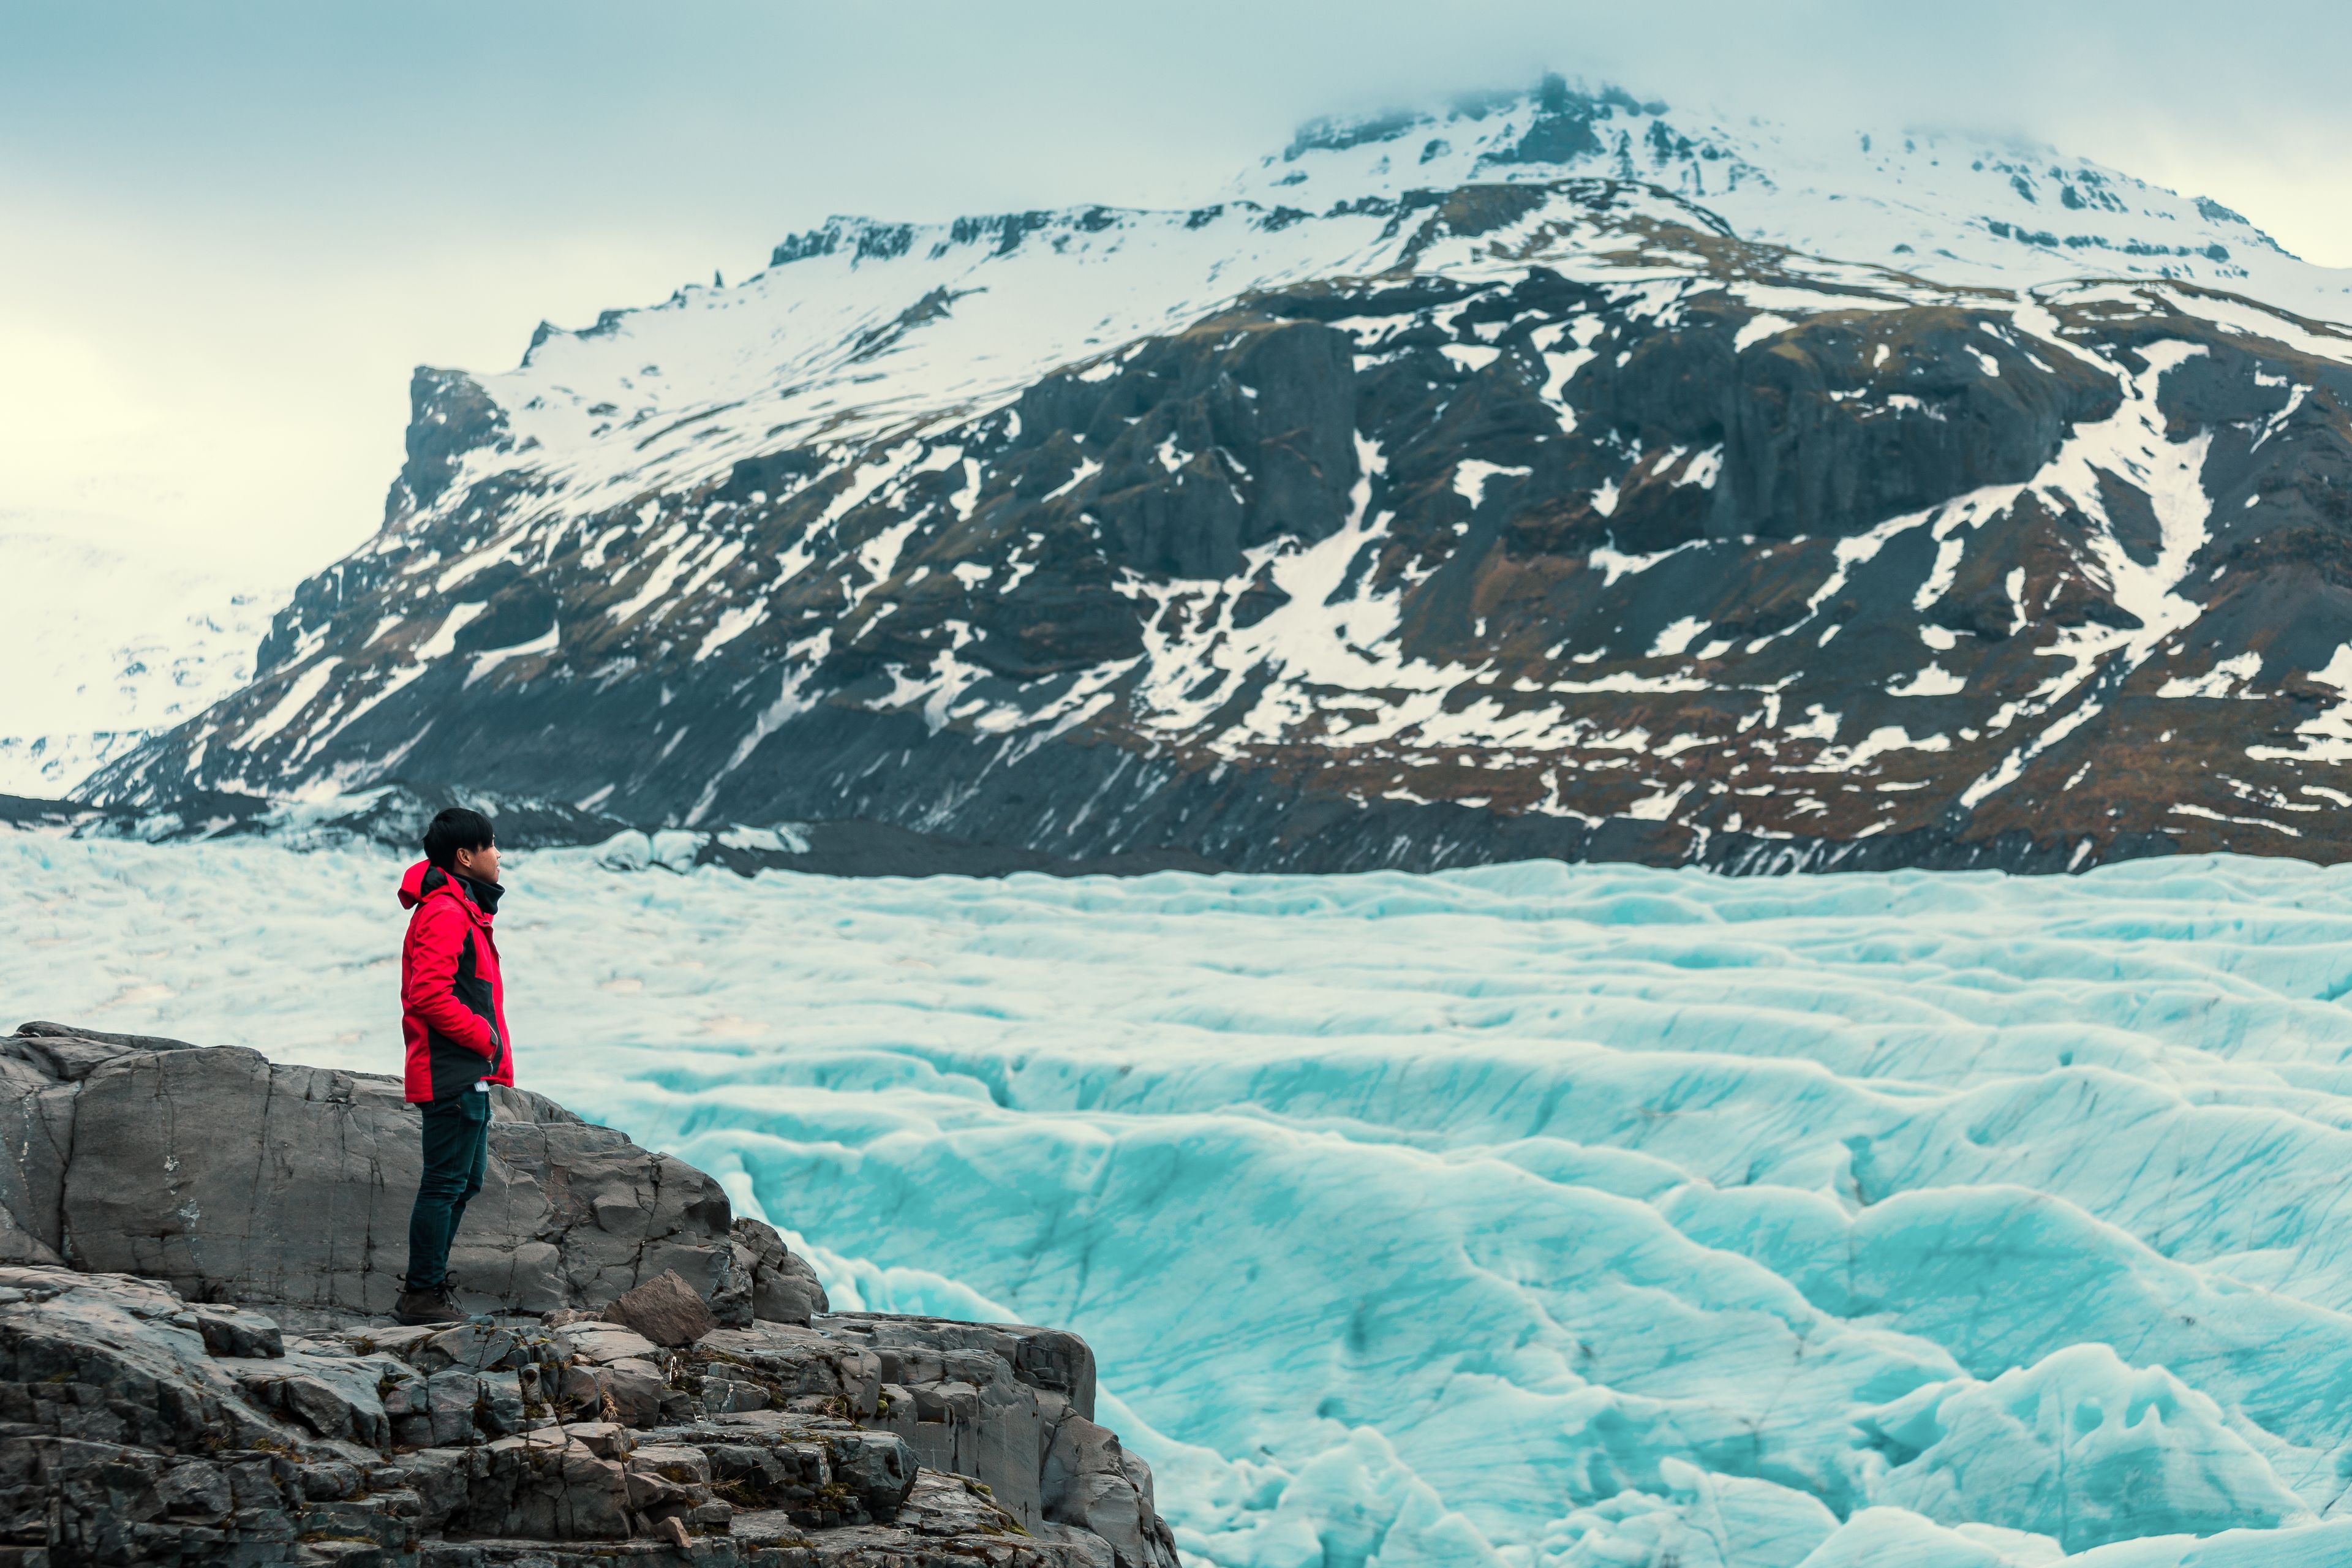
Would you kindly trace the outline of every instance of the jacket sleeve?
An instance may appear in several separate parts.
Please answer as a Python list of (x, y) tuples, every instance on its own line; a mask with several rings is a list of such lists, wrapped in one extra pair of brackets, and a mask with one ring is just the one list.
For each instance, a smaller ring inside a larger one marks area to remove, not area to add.
[(412, 924), (407, 939), (410, 945), (409, 980), (403, 1005), (435, 1031), (478, 1055), (494, 1059), (499, 1047), (492, 1026), (459, 1000), (453, 987), (468, 923), (464, 914), (443, 900), (434, 900)]

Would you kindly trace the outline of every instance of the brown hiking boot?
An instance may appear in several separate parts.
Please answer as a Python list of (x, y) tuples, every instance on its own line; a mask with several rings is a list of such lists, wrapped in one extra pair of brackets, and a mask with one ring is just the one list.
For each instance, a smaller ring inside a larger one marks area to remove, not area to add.
[(396, 1322), (404, 1326), (463, 1322), (466, 1317), (455, 1306), (446, 1282), (439, 1288), (425, 1291), (404, 1289), (393, 1314)]

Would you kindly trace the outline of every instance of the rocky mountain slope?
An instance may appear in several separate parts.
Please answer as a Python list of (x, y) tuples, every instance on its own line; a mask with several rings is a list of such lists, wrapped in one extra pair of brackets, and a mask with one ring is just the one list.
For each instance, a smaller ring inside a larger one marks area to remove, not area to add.
[(539, 337), (513, 373), (417, 372), (407, 454), (377, 540), (302, 586), (264, 642), (254, 685), (95, 776), (93, 799), (152, 808), (195, 788), (274, 795), (402, 780), (554, 802), (652, 827), (858, 819), (1073, 858), (1150, 851), (1254, 868), (1423, 868), (1534, 855), (1771, 868), (1906, 864), (2057, 869), (2182, 848), (2340, 857), (2352, 751), (2352, 607), (2341, 559), (2352, 536), (2352, 332), (2346, 276), (2298, 263), (2234, 215), (2074, 161), (1913, 137), (1814, 146), (1554, 83), (1447, 113), (1313, 126), (1215, 205), (1180, 214), (1084, 207), (915, 226), (843, 218), (785, 242), (759, 277)]
[(530, 1094), (499, 1089), (488, 1177), (452, 1258), (475, 1319), (452, 1328), (398, 1328), (387, 1321), (417, 1159), (414, 1116), (393, 1079), (270, 1064), (253, 1052), (30, 1024), (0, 1046), (0, 1555), (29, 1563), (342, 1564), (345, 1568), (755, 1564), (759, 1568), (1176, 1568), (1146, 1466), (1094, 1421), (1094, 1358), (1076, 1335), (1027, 1327), (831, 1312), (816, 1279), (768, 1226), (731, 1218), (716, 1181)]

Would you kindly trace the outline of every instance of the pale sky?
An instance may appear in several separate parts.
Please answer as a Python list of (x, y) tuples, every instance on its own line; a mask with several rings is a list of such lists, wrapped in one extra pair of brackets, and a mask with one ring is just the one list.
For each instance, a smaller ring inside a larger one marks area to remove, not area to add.
[(1546, 69), (1682, 104), (1837, 123), (1987, 131), (2032, 137), (2236, 208), (2307, 259), (2352, 266), (2352, 180), (2338, 152), (2352, 123), (2339, 84), (2352, 11), (2294, 0), (2229, 18), (2209, 5), (1704, 1), (1671, 7), (1500, 0), (1196, 0), (1179, 8), (1044, 0), (834, 0), (830, 3), (277, 0), (0, 0), (0, 570), (10, 533), (59, 532), (215, 562), (242, 581), (293, 580), (368, 537), (400, 457), (409, 369), (419, 362), (493, 372), (512, 366), (539, 319), (581, 326), (603, 308), (655, 302), (681, 282), (754, 270), (778, 237), (840, 211), (918, 220), (1077, 202), (1191, 205), (1310, 116), (1529, 82)]

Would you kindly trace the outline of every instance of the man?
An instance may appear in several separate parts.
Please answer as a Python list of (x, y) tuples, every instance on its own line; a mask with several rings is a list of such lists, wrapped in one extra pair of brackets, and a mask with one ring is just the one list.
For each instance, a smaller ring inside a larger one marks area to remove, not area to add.
[(451, 1243), (469, 1199), (480, 1190), (486, 1168), (491, 1084), (512, 1085), (514, 1079), (492, 921), (502, 890), (492, 825), (478, 812), (455, 807), (439, 812), (423, 835), (425, 860), (409, 868), (400, 886), (401, 903), (413, 911), (403, 949), (402, 988), (405, 1099), (422, 1110), (424, 1167), (410, 1224), (408, 1268), (394, 1315), (403, 1325), (462, 1321), (446, 1266)]

